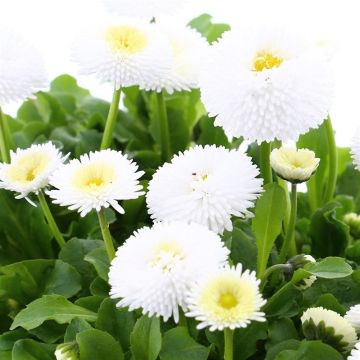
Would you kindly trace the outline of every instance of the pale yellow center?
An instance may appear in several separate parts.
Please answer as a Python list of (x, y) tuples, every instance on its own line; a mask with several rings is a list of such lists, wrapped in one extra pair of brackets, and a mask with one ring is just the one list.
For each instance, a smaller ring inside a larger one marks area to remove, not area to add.
[(113, 53), (124, 53), (133, 54), (141, 52), (148, 44), (148, 39), (145, 33), (134, 27), (125, 25), (123, 26), (113, 26), (108, 29), (106, 33), (106, 39)]
[(270, 52), (264, 50), (258, 52), (253, 62), (253, 67), (254, 71), (259, 72), (260, 72), (266, 69), (278, 68), (282, 63), (284, 61), (280, 57), (276, 56)]
[(284, 166), (288, 166), (293, 169), (305, 169), (316, 165), (316, 161), (315, 157), (313, 153), (309, 151), (300, 149), (299, 151), (293, 150), (283, 150), (279, 151), (279, 155), (278, 160), (280, 165), (281, 164)]
[(91, 192), (100, 190), (107, 186), (111, 185), (115, 179), (115, 170), (112, 166), (98, 162), (99, 163), (93, 163), (83, 166), (76, 171), (73, 177), (73, 185), (79, 189), (86, 192)]
[(224, 308), (226, 309), (230, 309), (234, 307), (238, 304), (237, 298), (231, 293), (224, 293), (226, 294), (222, 294), (219, 299), (219, 305)]
[(33, 181), (39, 176), (43, 174), (48, 165), (50, 161), (48, 154), (37, 151), (37, 152), (28, 153), (17, 160), (17, 161), (10, 165), (8, 175), (10, 181), (16, 182), (24, 185)]
[(164, 271), (170, 271), (177, 262), (184, 260), (185, 256), (184, 255), (181, 247), (177, 244), (173, 242), (165, 241), (160, 243), (156, 246), (154, 250), (153, 255), (149, 263), (151, 267), (160, 267)]

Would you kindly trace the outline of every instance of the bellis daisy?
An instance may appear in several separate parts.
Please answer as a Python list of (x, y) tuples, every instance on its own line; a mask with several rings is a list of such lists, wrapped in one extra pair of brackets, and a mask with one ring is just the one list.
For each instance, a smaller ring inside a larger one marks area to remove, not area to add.
[(41, 55), (36, 49), (18, 34), (6, 28), (0, 27), (0, 105), (5, 105), (13, 101), (22, 100), (29, 96), (34, 92), (47, 85), (47, 78), (45, 69)]
[(155, 90), (159, 92), (164, 89), (170, 94), (175, 91), (190, 90), (198, 87), (198, 78), (204, 55), (209, 46), (205, 38), (202, 37), (200, 33), (195, 30), (185, 26), (167, 22), (156, 23), (162, 33), (167, 34), (172, 50), (172, 62), (171, 67), (168, 72), (154, 81), (145, 84), (145, 90)]
[[(305, 278), (300, 281), (295, 286), (301, 290), (305, 290), (313, 285), (313, 284), (317, 279), (318, 278), (314, 275), (311, 275), (307, 278)], [(300, 268), (304, 266), (306, 264), (310, 262), (311, 263), (316, 263), (316, 262), (315, 258), (310, 255), (299, 255), (294, 258), (298, 258), (302, 257), (304, 259), (303, 262), (302, 266), (297, 267)]]
[(360, 170), (360, 129), (357, 129), (355, 133), (355, 135), (352, 140), (351, 149), (351, 153), (354, 165), (357, 170)]
[(112, 262), (109, 274), (109, 282), (111, 286), (111, 298), (122, 298), (117, 306), (123, 307), (129, 306), (130, 311), (141, 307), (144, 314), (162, 316), (166, 322), (172, 315), (177, 323), (179, 316), (179, 306), (186, 311), (185, 298), (191, 284), (200, 276), (221, 266), (226, 262), (229, 252), (223, 245), (219, 236), (201, 225), (178, 222), (164, 223), (154, 223), (152, 228), (143, 228), (134, 233), (117, 251), (115, 258)]
[(345, 319), (358, 331), (360, 331), (360, 304), (354, 306), (353, 305), (347, 313), (346, 312)]
[(306, 309), (301, 318), (304, 336), (309, 340), (320, 340), (332, 346), (341, 352), (345, 352), (349, 350), (353, 347), (357, 340), (356, 332), (349, 322), (337, 313), (331, 310), (328, 310), (320, 307)]
[(249, 210), (262, 190), (262, 179), (256, 178), (259, 172), (256, 166), (252, 164), (251, 159), (239, 150), (228, 150), (223, 147), (209, 146), (197, 146), (174, 157), (171, 163), (167, 163), (157, 170), (149, 184), (147, 196), (147, 203), (152, 219), (171, 221), (176, 220), (191, 221), (208, 226), (212, 230), (218, 233), (222, 233), (224, 229), (228, 230), (232, 229), (231, 215), (240, 217), (250, 214)]
[(132, 16), (144, 18), (149, 20), (160, 15), (175, 15), (189, 4), (190, 4), (190, 0), (104, 0), (104, 4), (111, 10), (122, 16)]
[(247, 140), (262, 142), (276, 139), (284, 141), (291, 140), (296, 140), (299, 135), (321, 124), (328, 114), (332, 97), (332, 86), (330, 66), (320, 49), (314, 44), (307, 44), (302, 39), (286, 30), (267, 28), (261, 29), (245, 29), (241, 32), (235, 30), (226, 33), (220, 41), (213, 46), (200, 74), (200, 87), (204, 104), (211, 116), (216, 116), (215, 125), (222, 126), (228, 135), (236, 137), (244, 136)]
[(309, 180), (310, 178), (315, 172), (320, 163), (320, 159), (315, 157), (315, 153), (307, 149), (300, 149), (298, 150), (290, 148), (284, 147), (279, 148), (281, 149), (274, 149), (271, 153), (270, 158), (271, 166), (276, 173), (283, 179), (293, 183), (301, 183)]
[(248, 270), (242, 271), (242, 265), (238, 264), (235, 268), (227, 266), (207, 276), (196, 284), (193, 287), (189, 293), (187, 300), (189, 310), (186, 316), (193, 317), (200, 322), (198, 329), (209, 327), (209, 331), (222, 330), (228, 328), (232, 330), (247, 327), (251, 321), (265, 321), (265, 314), (259, 310), (266, 303), (259, 291), (259, 285), (260, 281), (256, 279), (256, 273)]
[(78, 360), (80, 355), (79, 354), (79, 348), (76, 342), (69, 342), (71, 343), (66, 343), (58, 345), (56, 349), (55, 354), (56, 360)]
[(156, 80), (166, 74), (171, 65), (171, 50), (167, 38), (160, 33), (153, 24), (134, 19), (126, 18), (112, 19), (112, 18), (103, 23), (94, 24), (75, 41), (73, 45), (73, 59), (79, 64), (80, 72), (85, 75), (95, 75), (100, 81), (112, 83), (116, 89), (134, 85), (139, 85)]
[(78, 159), (71, 160), (68, 164), (61, 166), (52, 176), (50, 180), (50, 184), (57, 189), (48, 192), (54, 203), (69, 207), (70, 210), (78, 210), (83, 217), (93, 209), (99, 211), (103, 208), (112, 207), (120, 213), (124, 213), (123, 208), (117, 203), (121, 200), (135, 199), (143, 194), (142, 187), (139, 183), (138, 179), (143, 175), (143, 171), (137, 171), (138, 167), (136, 163), (133, 162), (120, 152), (108, 149), (83, 155)]
[(56, 147), (51, 142), (43, 144), (36, 144), (26, 149), (18, 149), (14, 152), (10, 152), (10, 164), (0, 164), (0, 187), (17, 193), (16, 199), (27, 197), (31, 193), (39, 194), (37, 193), (49, 184), (49, 178), (59, 166), (61, 166), (67, 157), (62, 155)]
[(346, 359), (349, 360), (360, 360), (360, 342), (358, 342), (355, 346), (353, 350), (351, 351), (351, 355)]

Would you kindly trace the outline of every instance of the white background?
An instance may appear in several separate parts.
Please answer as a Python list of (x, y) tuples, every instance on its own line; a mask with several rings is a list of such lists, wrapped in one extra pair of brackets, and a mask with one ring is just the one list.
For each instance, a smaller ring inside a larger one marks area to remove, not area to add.
[[(329, 42), (334, 50), (333, 59), (336, 87), (333, 107), (331, 113), (337, 135), (338, 144), (342, 146), (348, 146), (351, 138), (360, 121), (359, 109), (360, 99), (360, 0), (354, 0), (205, 0), (192, 0), (191, 5), (186, 14), (181, 15), (186, 21), (206, 11), (214, 16), (214, 20), (236, 24), (271, 22), (297, 28), (316, 37), (320, 41), (324, 40)], [(95, 16), (106, 12), (100, 0), (0, 0), (0, 23), (6, 23), (30, 39), (42, 52), (47, 65), (49, 77), (53, 78), (64, 73), (68, 73), (78, 78), (80, 85), (89, 88), (94, 95), (110, 100), (112, 91), (110, 87), (98, 84), (93, 78), (78, 77), (76, 66), (70, 60), (70, 46), (73, 36), (82, 23), (87, 23)], [(14, 114), (18, 104), (13, 104), (4, 110)]]

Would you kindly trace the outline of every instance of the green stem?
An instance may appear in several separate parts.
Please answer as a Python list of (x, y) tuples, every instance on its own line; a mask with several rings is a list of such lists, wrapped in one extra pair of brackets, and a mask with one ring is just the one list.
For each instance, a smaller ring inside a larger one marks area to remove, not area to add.
[(105, 246), (110, 262), (114, 259), (115, 255), (115, 251), (111, 235), (109, 230), (109, 226), (106, 219), (104, 209), (101, 209), (98, 213), (98, 218)]
[(262, 142), (260, 146), (260, 170), (261, 176), (264, 180), (264, 185), (269, 184), (267, 183), (272, 183), (272, 171), (270, 163), (271, 143), (269, 142)]
[(54, 237), (61, 248), (64, 247), (66, 243), (57, 225), (49, 207), (46, 199), (44, 194), (41, 190), (38, 195), (39, 202), (45, 217)]
[(233, 343), (234, 331), (228, 328), (225, 328), (224, 331), (224, 360), (233, 360)]
[(8, 141), (7, 137), (6, 130), (5, 118), (0, 107), (0, 148), (1, 158), (4, 163), (10, 163), (10, 154)]
[(119, 106), (121, 94), (121, 88), (117, 90), (116, 89), (114, 90), (112, 102), (110, 108), (106, 122), (105, 128), (101, 144), (101, 150), (103, 150), (109, 148), (111, 144), (112, 140), (113, 131), (115, 126), (119, 110)]
[(287, 264), (275, 264), (267, 269), (261, 279), (260, 290), (262, 291), (265, 285), (266, 281), (272, 273), (273, 273), (276, 271), (281, 270), (285, 271), (290, 269), (288, 268), (291, 268), (291, 265)]
[(169, 133), (169, 129), (167, 113), (165, 101), (164, 94), (163, 92), (159, 92), (158, 94), (157, 92), (158, 115), (160, 135), (160, 144), (162, 160), (164, 162), (170, 161), (171, 153), (170, 154)]
[(295, 239), (295, 228), (297, 213), (297, 186), (296, 184), (292, 184), (291, 199), (291, 208), (289, 225), (287, 230), (283, 244), (280, 253), (278, 261), (278, 263), (284, 263), (288, 254), (290, 248), (295, 245), (293, 244)]
[(333, 199), (336, 186), (338, 165), (338, 157), (336, 145), (335, 137), (330, 117), (325, 120), (325, 127), (327, 135), (328, 142), (329, 160), (329, 174), (328, 178), (326, 191), (324, 197), (324, 205)]

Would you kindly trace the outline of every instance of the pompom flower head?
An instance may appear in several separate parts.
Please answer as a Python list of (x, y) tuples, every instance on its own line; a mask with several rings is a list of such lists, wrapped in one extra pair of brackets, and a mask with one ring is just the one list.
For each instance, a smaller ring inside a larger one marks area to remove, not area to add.
[(331, 310), (328, 310), (321, 307), (316, 307), (314, 308), (310, 308), (305, 311), (301, 317), (303, 332), (305, 336), (308, 340), (320, 340), (332, 346), (340, 352), (347, 352), (353, 347), (357, 340), (356, 332), (349, 322), (337, 313)]
[(160, 15), (175, 15), (191, 2), (188, 0), (103, 0), (105, 5), (111, 10), (122, 16), (131, 16), (140, 17), (145, 19), (150, 20), (155, 17), (156, 18)]
[(73, 59), (78, 63), (80, 72), (85, 75), (95, 75), (100, 81), (112, 83), (116, 89), (129, 86), (138, 85), (153, 81), (166, 74), (171, 64), (171, 51), (170, 46), (165, 36), (160, 33), (153, 24), (147, 23), (140, 20), (127, 18), (112, 19), (93, 25), (83, 33), (73, 44)]
[(199, 32), (191, 28), (168, 21), (163, 21), (157, 24), (162, 33), (166, 34), (170, 43), (172, 54), (172, 61), (171, 66), (168, 72), (157, 79), (148, 83), (143, 86), (145, 90), (155, 90), (159, 92), (165, 89), (170, 94), (176, 91), (188, 91), (194, 88), (198, 88), (198, 79), (201, 67), (203, 62), (203, 58), (207, 52), (209, 46), (205, 38), (203, 38)]
[(186, 315), (192, 317), (199, 321), (198, 329), (209, 327), (209, 331), (222, 330), (228, 328), (232, 330), (247, 327), (251, 321), (265, 321), (265, 314), (259, 310), (266, 303), (259, 291), (259, 280), (257, 280), (255, 272), (251, 272), (248, 270), (242, 271), (242, 265), (239, 264), (235, 267), (225, 267), (209, 275), (194, 285), (189, 294), (187, 299), (189, 311)]
[(67, 157), (62, 155), (56, 147), (51, 142), (43, 144), (36, 144), (26, 149), (18, 149), (14, 152), (10, 152), (10, 164), (0, 164), (0, 187), (17, 193), (16, 198), (18, 199), (26, 197), (31, 193), (39, 194), (37, 193), (49, 184), (49, 178), (63, 163)]
[(313, 151), (306, 149), (299, 149), (297, 150), (292, 148), (282, 147), (279, 149), (274, 149), (271, 153), (270, 158), (271, 166), (276, 173), (283, 179), (293, 183), (300, 183), (308, 181), (315, 172), (319, 165), (320, 159), (315, 157), (315, 153)]
[(321, 124), (328, 114), (332, 98), (332, 82), (330, 66), (320, 49), (310, 42), (308, 44), (300, 37), (286, 30), (269, 28), (252, 29), (234, 30), (227, 32), (219, 42), (213, 46), (200, 74), (200, 87), (204, 104), (211, 116), (216, 116), (215, 125), (223, 127), (227, 135), (237, 137), (244, 136), (247, 140), (261, 142), (277, 139), (283, 141), (296, 140), (298, 136)]
[(0, 106), (5, 105), (13, 101), (22, 100), (31, 95), (31, 94), (47, 85), (47, 78), (45, 69), (41, 55), (36, 49), (18, 34), (6, 28), (0, 27)]
[(358, 331), (360, 331), (360, 304), (353, 306), (347, 312), (345, 316), (345, 319)]
[(195, 222), (207, 226), (212, 230), (218, 233), (232, 229), (231, 215), (240, 217), (250, 214), (249, 210), (262, 190), (262, 179), (257, 178), (259, 172), (256, 166), (252, 164), (251, 159), (239, 150), (228, 150), (223, 147), (209, 146), (197, 146), (174, 157), (171, 163), (164, 164), (154, 175), (149, 184), (147, 196), (147, 203), (152, 219), (171, 221), (177, 220)]
[(346, 359), (349, 360), (360, 360), (360, 342), (358, 342), (355, 346), (353, 350), (352, 349), (350, 356)]
[(109, 274), (109, 282), (111, 286), (111, 298), (122, 298), (117, 305), (123, 307), (129, 306), (130, 311), (141, 307), (144, 314), (162, 316), (166, 322), (172, 315), (177, 323), (179, 316), (179, 306), (186, 311), (186, 294), (193, 282), (200, 276), (224, 264), (227, 259), (229, 252), (223, 245), (219, 236), (201, 225), (178, 222), (171, 223), (155, 223), (152, 228), (142, 228), (132, 236), (117, 250), (116, 257), (112, 262)]
[(99, 211), (103, 208), (112, 207), (120, 213), (124, 213), (123, 208), (117, 203), (121, 200), (135, 199), (143, 194), (141, 185), (138, 180), (144, 173), (138, 170), (137, 164), (133, 162), (120, 152), (108, 149), (83, 155), (78, 159), (71, 160), (68, 164), (61, 166), (52, 176), (50, 182), (55, 189), (48, 192), (54, 203), (69, 207), (70, 210), (78, 210), (83, 217), (93, 209)]

